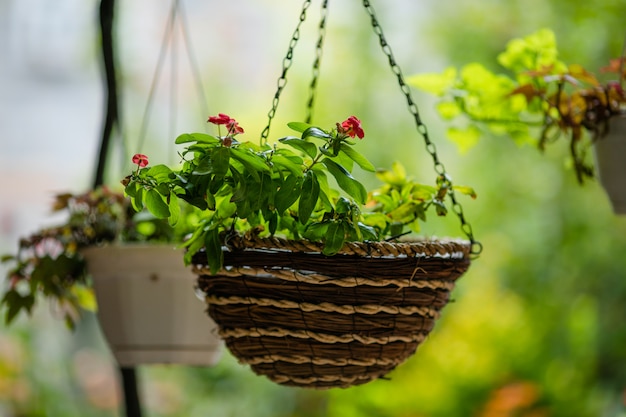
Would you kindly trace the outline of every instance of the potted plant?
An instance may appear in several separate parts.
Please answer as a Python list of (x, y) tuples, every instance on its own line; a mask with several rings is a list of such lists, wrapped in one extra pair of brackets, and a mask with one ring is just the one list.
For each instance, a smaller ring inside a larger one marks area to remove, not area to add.
[[(198, 227), (184, 244), (186, 261), (199, 276), (199, 287), (205, 294), (211, 316), (215, 319), (230, 351), (243, 363), (250, 364), (254, 371), (282, 384), (316, 388), (345, 387), (382, 377), (412, 354), (431, 329), (440, 309), (445, 305), (455, 281), (468, 268), (471, 242), (442, 239), (406, 240), (408, 232), (418, 232), (428, 213), (447, 214), (446, 198), (456, 192), (476, 196), (470, 187), (453, 186), (448, 177), (440, 174), (433, 185), (420, 184), (407, 177), (402, 167), (396, 163), (391, 170), (378, 170), (353, 146), (366, 135), (358, 118), (351, 116), (328, 131), (305, 123), (288, 123), (299, 135), (283, 137), (273, 144), (242, 141), (243, 128), (231, 116), (220, 114), (207, 120), (226, 131), (217, 135), (194, 133), (179, 135), (175, 143), (185, 145), (179, 167), (160, 165), (138, 168), (124, 179), (125, 190), (137, 208), (146, 207), (154, 216), (180, 222), (181, 201), (201, 211)], [(383, 185), (370, 191), (353, 175), (355, 166), (366, 172), (374, 172)]]
[(193, 296), (194, 277), (182, 264), (180, 251), (175, 249), (175, 242), (182, 240), (187, 224), (181, 222), (176, 229), (146, 212), (135, 212), (127, 197), (104, 186), (85, 193), (76, 195), (64, 194), (56, 196), (52, 210), (67, 213), (67, 220), (62, 225), (43, 229), (20, 241), (17, 254), (4, 256), (2, 261), (14, 264), (8, 273), (8, 286), (2, 299), (6, 323), (10, 324), (21, 311), (30, 313), (39, 299), (48, 298), (70, 328), (74, 328), (84, 311), (97, 309), (99, 321), (113, 353), (120, 365), (127, 366), (145, 363), (162, 363), (211, 364), (216, 361), (220, 351), (219, 342), (212, 331), (200, 332), (181, 325), (181, 321), (205, 327), (211, 326), (203, 316), (203, 305)]
[(479, 63), (468, 64), (459, 70), (451, 67), (438, 74), (420, 74), (409, 78), (407, 83), (438, 96), (437, 110), (444, 119), (456, 123), (448, 129), (448, 137), (466, 148), (477, 141), (483, 129), (495, 134), (511, 136), (518, 144), (533, 143), (541, 150), (558, 139), (568, 141), (569, 157), (579, 184), (594, 177), (593, 162), (587, 151), (594, 145), (600, 180), (608, 193), (617, 213), (626, 213), (625, 165), (622, 158), (625, 154), (626, 98), (623, 87), (625, 73), (624, 58), (614, 59), (600, 71), (618, 77), (604, 81), (578, 64), (567, 64), (559, 60), (555, 35), (551, 30), (543, 29), (520, 39), (510, 40), (505, 51), (497, 57), (497, 61), (510, 75), (495, 73)]

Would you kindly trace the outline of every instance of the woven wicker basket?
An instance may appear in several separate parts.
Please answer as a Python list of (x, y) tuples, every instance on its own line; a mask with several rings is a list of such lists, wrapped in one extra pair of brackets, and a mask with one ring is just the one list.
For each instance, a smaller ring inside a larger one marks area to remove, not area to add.
[(320, 244), (271, 238), (238, 238), (228, 243), (233, 249), (225, 253), (225, 268), (216, 275), (210, 275), (205, 253), (201, 251), (194, 256), (194, 270), (199, 276), (199, 287), (206, 296), (209, 314), (219, 326), (220, 335), (233, 355), (242, 363), (250, 365), (254, 372), (280, 384), (321, 389), (358, 385), (384, 376), (411, 355), (432, 329), (441, 309), (445, 306), (456, 281), (469, 267), (470, 242), (453, 240), (395, 243), (383, 242), (346, 244), (339, 254), (330, 257), (320, 254)]

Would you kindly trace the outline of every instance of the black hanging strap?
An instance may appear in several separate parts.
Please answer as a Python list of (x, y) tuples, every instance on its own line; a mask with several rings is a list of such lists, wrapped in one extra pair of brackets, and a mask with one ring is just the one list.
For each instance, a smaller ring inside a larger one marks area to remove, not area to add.
[[(119, 128), (119, 112), (116, 73), (113, 34), (115, 0), (101, 0), (100, 7), (100, 22), (102, 49), (106, 86), (106, 104), (104, 122), (94, 183), (94, 189), (104, 183), (104, 172), (107, 162), (108, 151), (112, 134), (115, 127)], [(135, 369), (131, 367), (120, 367), (120, 373), (122, 377), (126, 417), (141, 417), (141, 407), (137, 387), (137, 379)]]
[(106, 95), (105, 115), (95, 175), (93, 184), (95, 188), (104, 183), (104, 172), (107, 162), (108, 151), (113, 130), (117, 126), (119, 129), (119, 112), (116, 73), (114, 54), (113, 28), (115, 0), (101, 0), (100, 7), (100, 21), (102, 53), (105, 77)]

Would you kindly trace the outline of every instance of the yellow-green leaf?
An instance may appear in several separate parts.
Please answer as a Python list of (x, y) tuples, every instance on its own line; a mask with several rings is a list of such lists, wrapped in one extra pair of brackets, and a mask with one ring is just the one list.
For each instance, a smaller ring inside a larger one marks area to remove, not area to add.
[(464, 153), (476, 145), (480, 137), (480, 130), (476, 127), (471, 125), (463, 129), (455, 127), (451, 127), (447, 129), (447, 137), (453, 142), (457, 144), (460, 153)]
[(440, 97), (444, 95), (447, 91), (453, 87), (457, 76), (457, 70), (453, 67), (449, 67), (441, 73), (430, 73), (413, 75), (407, 78), (407, 83), (412, 86)]
[(71, 292), (76, 298), (79, 306), (85, 310), (93, 312), (97, 311), (97, 304), (94, 292), (92, 288), (87, 287), (80, 285), (73, 285), (70, 289)]

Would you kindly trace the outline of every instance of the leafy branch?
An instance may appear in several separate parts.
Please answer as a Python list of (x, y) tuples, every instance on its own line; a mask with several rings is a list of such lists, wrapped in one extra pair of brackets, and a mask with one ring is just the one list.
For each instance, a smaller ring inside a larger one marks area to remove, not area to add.
[[(179, 219), (180, 204), (189, 204), (202, 211), (200, 225), (185, 242), (187, 263), (200, 248), (205, 248), (211, 271), (216, 272), (222, 267), (224, 247), (231, 233), (279, 234), (290, 239), (307, 239), (324, 243), (324, 255), (336, 254), (346, 241), (379, 240), (402, 233), (404, 229), (419, 230), (418, 220), (424, 221), (427, 209), (433, 205), (440, 216), (446, 213), (444, 202), (446, 182), (430, 187), (409, 181), (397, 165), (394, 176), (380, 171), (377, 176), (387, 184), (369, 193), (360, 181), (353, 176), (355, 164), (365, 171), (376, 172), (374, 165), (354, 148), (354, 138), (362, 139), (364, 135), (360, 120), (352, 116), (329, 131), (304, 123), (289, 123), (289, 127), (301, 135), (281, 138), (275, 145), (259, 145), (236, 139), (244, 131), (235, 120), (223, 114), (209, 118), (209, 122), (227, 127), (228, 132), (224, 137), (198, 133), (184, 134), (176, 138), (176, 143), (185, 145), (180, 169), (172, 169), (164, 165), (139, 167), (124, 180), (126, 191), (137, 210), (145, 207), (157, 217), (166, 218), (174, 225)], [(471, 188), (460, 191), (473, 194)]]
[(439, 74), (422, 74), (410, 77), (409, 84), (438, 96), (437, 110), (444, 119), (450, 121), (463, 120), (467, 123), (462, 127), (454, 126), (448, 127), (448, 136), (466, 150), (478, 141), (482, 127), (491, 133), (510, 136), (518, 143), (533, 143), (543, 151), (546, 145), (563, 136), (569, 143), (569, 152), (579, 183), (593, 177), (593, 168), (587, 160), (588, 145), (608, 134), (610, 118), (626, 115), (626, 98), (622, 84), (624, 76), (623, 58), (613, 60), (601, 71), (617, 74), (620, 81), (610, 80), (603, 83), (593, 74), (578, 64), (566, 64), (559, 60), (555, 37), (552, 31), (544, 29), (521, 39), (513, 39), (498, 57), (498, 63), (513, 75), (496, 74), (477, 62), (469, 64), (458, 70), (449, 68)]

